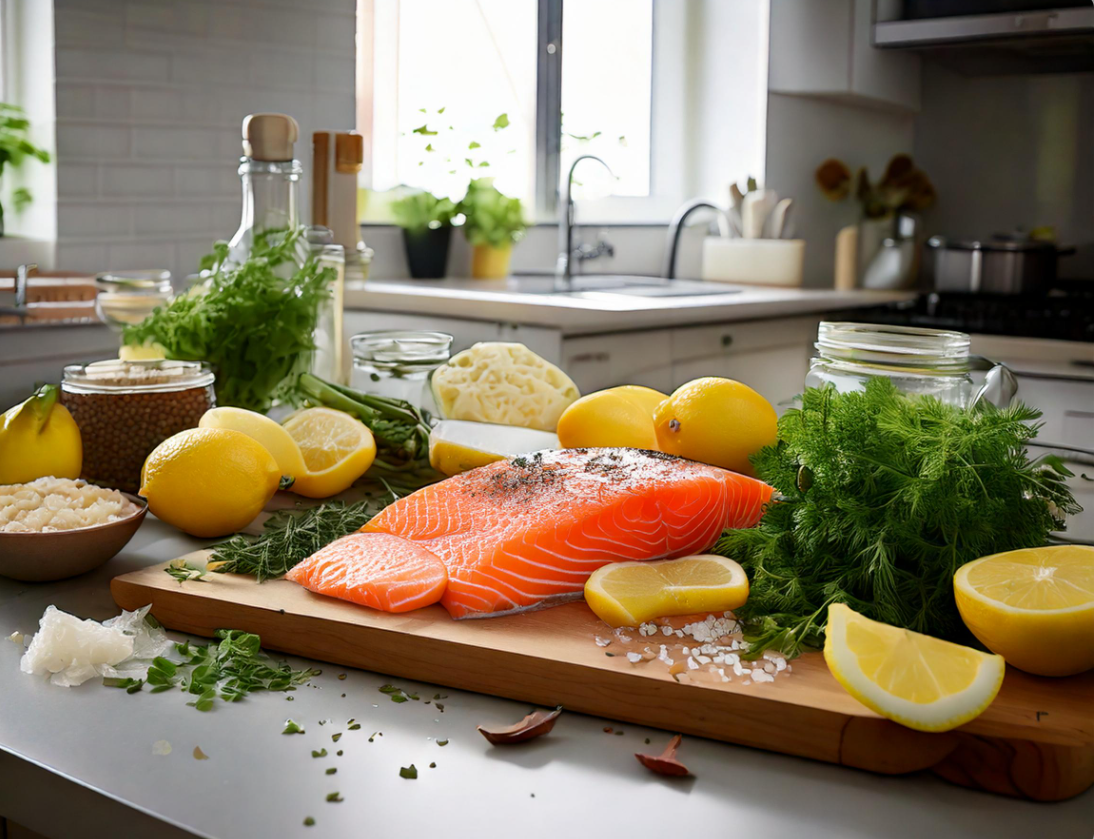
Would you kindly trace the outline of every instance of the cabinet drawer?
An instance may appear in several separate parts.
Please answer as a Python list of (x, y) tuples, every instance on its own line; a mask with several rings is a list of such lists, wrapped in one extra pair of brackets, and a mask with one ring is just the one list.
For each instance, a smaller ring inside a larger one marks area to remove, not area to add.
[(654, 330), (646, 332), (581, 337), (564, 339), (562, 354), (563, 368), (583, 393), (624, 384), (638, 384), (664, 391), (672, 390), (672, 366), (671, 337), (668, 330)]
[(820, 317), (801, 317), (697, 327), (683, 327), (672, 330), (672, 351), (674, 360), (678, 363), (736, 353), (791, 346), (800, 347), (808, 354), (812, 343), (816, 338)]

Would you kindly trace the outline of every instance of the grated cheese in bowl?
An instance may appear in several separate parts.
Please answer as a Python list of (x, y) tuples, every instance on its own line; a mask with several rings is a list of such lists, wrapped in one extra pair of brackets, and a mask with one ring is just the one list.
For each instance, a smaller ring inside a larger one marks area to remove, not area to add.
[(0, 485), (0, 533), (59, 532), (93, 527), (121, 520), (137, 513), (141, 508), (116, 490), (101, 488), (80, 480), (44, 477), (24, 484)]

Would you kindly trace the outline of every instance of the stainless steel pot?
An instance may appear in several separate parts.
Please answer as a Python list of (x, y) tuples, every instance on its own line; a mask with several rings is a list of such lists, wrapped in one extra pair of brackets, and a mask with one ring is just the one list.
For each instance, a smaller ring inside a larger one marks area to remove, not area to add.
[(1037, 293), (1046, 291), (1056, 282), (1058, 257), (1074, 253), (1074, 248), (1063, 249), (1050, 242), (1004, 238), (996, 238), (984, 241), (951, 241), (936, 235), (925, 243), (924, 275), (929, 287), (942, 292), (957, 292), (1007, 294)]

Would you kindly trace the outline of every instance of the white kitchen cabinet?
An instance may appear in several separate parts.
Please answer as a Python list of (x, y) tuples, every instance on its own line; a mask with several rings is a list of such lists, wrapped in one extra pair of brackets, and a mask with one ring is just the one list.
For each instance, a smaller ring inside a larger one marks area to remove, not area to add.
[(776, 93), (820, 97), (860, 104), (917, 112), (921, 103), (920, 60), (918, 56), (899, 50), (878, 50), (871, 43), (875, 0), (771, 0), (769, 77), (768, 90)]
[(818, 317), (802, 317), (698, 327), (673, 329), (673, 381), (675, 386), (702, 376), (717, 376), (735, 379), (749, 385), (771, 402), (781, 414), (802, 390), (819, 322)]
[(666, 392), (673, 389), (672, 331), (666, 329), (601, 335), (566, 337), (562, 345), (562, 367), (583, 393), (623, 384), (642, 385)]

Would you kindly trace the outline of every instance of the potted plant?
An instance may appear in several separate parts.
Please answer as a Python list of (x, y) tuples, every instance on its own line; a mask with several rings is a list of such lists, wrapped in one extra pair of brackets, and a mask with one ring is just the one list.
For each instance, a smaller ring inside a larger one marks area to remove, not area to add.
[(472, 246), (471, 277), (479, 279), (494, 279), (508, 277), (512, 245), (522, 237), (527, 226), (523, 213), (521, 200), (503, 195), (493, 184), (493, 178), (481, 178), (470, 181), (466, 194), (457, 206), (457, 211), (465, 215), (463, 229), (465, 237)]
[[(30, 142), (27, 137), (30, 124), (22, 108), (6, 103), (0, 103), (0, 177), (2, 177), (5, 165), (9, 164), (17, 169), (27, 156), (31, 156), (47, 164), (50, 160), (49, 153)], [(33, 199), (28, 189), (20, 187), (13, 191), (12, 195), (16, 210), (20, 209)], [(0, 237), (4, 232), (4, 208), (0, 204)]]
[(393, 202), (391, 208), (395, 222), (403, 231), (403, 238), (410, 274), (414, 279), (432, 279), (445, 277), (453, 217), (456, 213), (456, 206), (448, 197), (438, 197), (427, 191), (412, 192)]

